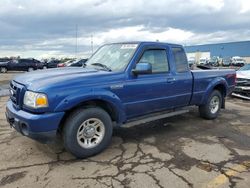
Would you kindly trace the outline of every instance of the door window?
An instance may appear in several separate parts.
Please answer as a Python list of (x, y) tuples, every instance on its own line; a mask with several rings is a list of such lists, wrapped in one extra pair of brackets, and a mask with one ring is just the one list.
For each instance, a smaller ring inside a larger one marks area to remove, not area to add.
[(189, 70), (188, 68), (188, 64), (185, 52), (183, 49), (184, 48), (178, 47), (173, 47), (172, 50), (174, 56), (176, 68), (177, 73), (178, 72), (185, 72)]
[(17, 60), (14, 60), (10, 61), (14, 64), (16, 64), (20, 62)]
[(27, 62), (24, 60), (19, 60), (19, 64), (25, 64)]
[(162, 49), (156, 49), (152, 50), (146, 50), (143, 54), (139, 62), (140, 63), (150, 63), (152, 66), (152, 72), (155, 73), (160, 73), (167, 72), (169, 71), (169, 67), (167, 57), (166, 51)]

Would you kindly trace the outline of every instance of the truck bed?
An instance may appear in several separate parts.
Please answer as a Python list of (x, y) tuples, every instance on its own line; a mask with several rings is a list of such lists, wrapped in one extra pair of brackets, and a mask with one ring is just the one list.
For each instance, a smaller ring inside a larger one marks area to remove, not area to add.
[(227, 88), (227, 93), (224, 94), (226, 95), (230, 94), (233, 90), (235, 83), (235, 70), (231, 69), (210, 69), (208, 70), (192, 70), (191, 72), (193, 76), (193, 93), (192, 97), (190, 101), (190, 105), (197, 105), (202, 104), (203, 101), (206, 96), (205, 93), (209, 93), (208, 90), (212, 88), (209, 86), (216, 82), (220, 82), (222, 84), (226, 84)]

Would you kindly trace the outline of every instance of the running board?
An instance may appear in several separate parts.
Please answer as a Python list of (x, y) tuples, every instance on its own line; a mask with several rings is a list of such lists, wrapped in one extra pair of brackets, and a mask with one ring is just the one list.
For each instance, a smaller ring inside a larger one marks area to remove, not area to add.
[(155, 113), (149, 115), (138, 117), (140, 118), (133, 119), (121, 126), (126, 127), (131, 127), (136, 125), (143, 124), (157, 120), (166, 118), (174, 116), (179, 115), (186, 113), (190, 112), (189, 111), (188, 109), (180, 109), (182, 110), (171, 111), (167, 111)]

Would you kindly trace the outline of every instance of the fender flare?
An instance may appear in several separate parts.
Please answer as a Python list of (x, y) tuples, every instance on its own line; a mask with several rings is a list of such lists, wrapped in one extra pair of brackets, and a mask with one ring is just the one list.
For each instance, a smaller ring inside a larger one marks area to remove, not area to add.
[(226, 94), (228, 89), (228, 85), (226, 81), (223, 77), (219, 77), (217, 78), (216, 78), (210, 82), (210, 83), (207, 87), (202, 98), (201, 103), (201, 104), (205, 104), (206, 103), (208, 98), (210, 94), (214, 89), (216, 86), (221, 85), (223, 86), (225, 90), (225, 94)]
[(117, 116), (116, 119), (117, 123), (121, 123), (125, 121), (126, 117), (125, 111), (122, 103), (119, 97), (110, 91), (100, 89), (102, 90), (96, 90), (90, 91), (86, 93), (86, 90), (85, 92), (81, 92), (73, 93), (70, 95), (66, 97), (56, 106), (55, 111), (66, 111), (70, 110), (75, 107), (82, 103), (93, 100), (100, 100), (107, 103), (112, 106), (112, 107), (116, 112)]

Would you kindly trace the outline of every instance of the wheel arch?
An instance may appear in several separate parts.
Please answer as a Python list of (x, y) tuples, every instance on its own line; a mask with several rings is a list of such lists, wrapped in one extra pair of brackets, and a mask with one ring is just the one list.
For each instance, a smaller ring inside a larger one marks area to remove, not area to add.
[(212, 91), (217, 90), (220, 92), (221, 92), (222, 96), (222, 107), (224, 107), (225, 100), (224, 100), (227, 94), (227, 90), (228, 86), (226, 81), (225, 79), (220, 77), (221, 78), (217, 78), (212, 81), (207, 88), (204, 95), (202, 100), (202, 104), (205, 104), (209, 96), (212, 92)]
[(217, 90), (221, 92), (223, 98), (226, 96), (227, 90), (225, 85), (221, 83), (216, 85), (215, 85), (213, 89), (213, 90)]
[(8, 66), (4, 65), (2, 65), (1, 64), (0, 69), (2, 68), (6, 68), (6, 71), (8, 71)]
[(112, 121), (118, 123), (116, 124), (120, 124), (122, 122), (122, 118), (123, 118), (120, 110), (114, 104), (109, 101), (101, 99), (90, 99), (81, 102), (74, 106), (66, 110), (64, 115), (59, 125), (58, 131), (60, 132), (61, 131), (66, 120), (73, 111), (80, 109), (84, 109), (94, 107), (98, 107), (106, 111), (110, 116)]

